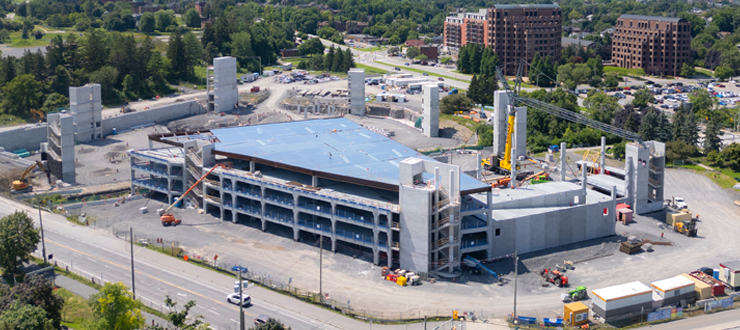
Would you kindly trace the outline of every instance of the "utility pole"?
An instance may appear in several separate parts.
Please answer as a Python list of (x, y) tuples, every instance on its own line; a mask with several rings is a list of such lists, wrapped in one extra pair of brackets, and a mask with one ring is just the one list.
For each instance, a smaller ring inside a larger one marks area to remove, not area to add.
[(47, 256), (45, 247), (45, 243), (43, 225), (41, 210), (41, 200), (39, 200), (38, 210), (39, 212), (40, 228), (41, 232), (42, 246), (42, 251), (44, 263), (45, 266), (47, 263)]
[(238, 274), (239, 284), (239, 294), (240, 304), (239, 302), (240, 310), (240, 330), (245, 330), (244, 316), (243, 309), (243, 292), (242, 273), (242, 269), (240, 265), (239, 266)]
[(515, 320), (517, 316), (516, 312), (516, 308), (517, 288), (518, 266), (518, 263), (519, 259), (517, 255), (517, 251), (515, 251), (514, 254), (515, 263), (515, 267), (514, 292), (514, 302), (513, 317)]
[(321, 233), (320, 238), (320, 264), (319, 268), (320, 272), (320, 284), (319, 282), (320, 290), (320, 301), (323, 302), (323, 298), (322, 281), (322, 265), (323, 245), (323, 236)]
[(130, 227), (130, 240), (131, 260), (131, 271), (132, 289), (134, 301), (136, 299), (135, 296), (135, 280), (134, 259), (134, 253), (133, 242), (134, 238), (133, 235), (132, 227)]

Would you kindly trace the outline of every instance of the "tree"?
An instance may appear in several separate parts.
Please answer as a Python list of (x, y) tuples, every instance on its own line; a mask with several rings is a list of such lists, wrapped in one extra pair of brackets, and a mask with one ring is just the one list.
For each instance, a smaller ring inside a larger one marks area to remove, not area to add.
[(9, 114), (24, 118), (29, 117), (30, 114), (29, 109), (38, 109), (42, 98), (41, 85), (32, 74), (24, 74), (14, 78), (2, 88), (2, 92), (3, 96), (1, 109), (3, 113)]
[(658, 131), (657, 133), (659, 123), (658, 116), (657, 112), (650, 109), (644, 117), (642, 121), (641, 127), (639, 133), (643, 140), (647, 141), (652, 140), (656, 140), (658, 135)]
[(493, 127), (490, 125), (481, 123), (475, 127), (475, 131), (478, 138), (478, 146), (491, 146), (493, 143)]
[(457, 111), (462, 111), (469, 110), (472, 105), (473, 101), (464, 94), (452, 94), (454, 95), (449, 95), (441, 99), (440, 104), (440, 112), (447, 114), (453, 114)]
[(559, 66), (558, 71), (558, 80), (564, 84), (567, 89), (572, 90), (578, 86), (588, 81), (588, 80), (592, 75), (592, 70), (587, 64), (583, 63), (577, 64), (567, 64)]
[(719, 66), (715, 68), (714, 73), (714, 77), (719, 79), (722, 80), (726, 80), (734, 76), (735, 72), (732, 68), (724, 66)]
[(175, 25), (176, 20), (175, 19), (174, 12), (170, 10), (159, 10), (154, 14), (156, 22), (156, 29), (162, 32), (167, 31), (167, 28), (172, 25)]
[(400, 48), (396, 46), (393, 46), (389, 48), (388, 53), (394, 55), (398, 55), (399, 51), (400, 53)]
[(423, 54), (421, 55), (420, 55), (417, 57), (415, 58), (421, 61), (426, 61), (428, 58), (429, 57)]
[(623, 159), (625, 158), (626, 148), (626, 140), (622, 142), (618, 143), (613, 146), (612, 151), (613, 156), (618, 159)]
[(412, 59), (414, 59), (418, 57), (421, 53), (420, 49), (417, 47), (409, 47), (406, 51), (406, 57)]
[(687, 144), (685, 142), (678, 140), (666, 143), (666, 157), (669, 161), (684, 160), (688, 159), (689, 157), (697, 152), (697, 148), (693, 145)]
[(6, 269), (6, 272), (13, 273), (17, 272), (19, 265), (23, 262), (28, 262), (30, 259), (30, 254), (35, 250), (40, 238), (38, 230), (34, 228), (33, 221), (26, 213), (17, 211), (0, 219), (0, 268)]
[(594, 58), (589, 58), (586, 63), (592, 71), (592, 75), (594, 76), (601, 77), (603, 74), (603, 62), (601, 57), (599, 56), (598, 56)]
[(0, 311), (9, 310), (15, 302), (24, 305), (28, 305), (41, 308), (45, 313), (45, 318), (51, 321), (54, 328), (58, 328), (62, 319), (61, 314), (64, 304), (64, 298), (54, 294), (54, 287), (50, 281), (40, 275), (30, 275), (25, 278), (23, 282), (16, 285), (10, 290), (3, 292), (4, 290), (0, 289)]
[(607, 124), (611, 122), (617, 111), (621, 108), (616, 98), (601, 92), (591, 92), (584, 101), (584, 106), (588, 109), (589, 115), (592, 119), (600, 121)]
[(740, 171), (740, 144), (734, 142), (729, 145), (722, 150), (720, 154), (725, 164), (731, 168), (736, 171)]
[(188, 318), (190, 310), (196, 305), (195, 301), (191, 300), (186, 303), (181, 311), (177, 311), (176, 306), (177, 302), (172, 300), (167, 294), (165, 301), (166, 306), (172, 311), (167, 316), (168, 322), (169, 320), (176, 329), (203, 330), (209, 330), (209, 324), (203, 321), (203, 316), (199, 315), (192, 318)]
[(52, 320), (48, 319), (45, 312), (42, 308), (30, 305), (21, 304), (20, 302), (15, 302), (10, 307), (10, 308), (0, 313), (0, 324), (4, 325), (6, 329), (40, 330), (54, 329)]
[(643, 88), (638, 90), (634, 92), (634, 98), (631, 104), (637, 109), (642, 109), (648, 106), (648, 103), (654, 103), (655, 99), (653, 95), (648, 90)]
[(341, 68), (341, 72), (346, 72), (350, 70), (351, 68), (355, 67), (355, 65), (352, 54), (350, 48), (347, 48), (344, 53), (342, 60)]
[(479, 70), (480, 74), (487, 76), (496, 76), (496, 67), (498, 66), (499, 62), (498, 56), (493, 52), (491, 48), (485, 48), (483, 51)]
[(323, 54), (324, 50), (324, 46), (319, 38), (314, 38), (303, 42), (302, 44), (298, 46), (298, 50), (300, 55), (304, 56), (318, 54)]
[(691, 103), (693, 111), (698, 115), (703, 118), (708, 116), (708, 112), (713, 109), (714, 106), (717, 102), (717, 98), (712, 96), (706, 89), (697, 89), (688, 94), (688, 96)]
[(62, 107), (67, 107), (69, 104), (69, 99), (65, 96), (59, 93), (52, 93), (47, 95), (42, 107), (42, 111), (46, 113), (53, 112)]
[(335, 53), (335, 48), (336, 47), (332, 46), (327, 53), (324, 58), (324, 63), (323, 67), (327, 70), (331, 71), (332, 65), (334, 61)]
[(604, 86), (608, 88), (614, 88), (618, 86), (619, 85), (619, 81), (615, 75), (609, 74), (604, 79)]
[(231, 40), (230, 47), (232, 56), (236, 57), (241, 67), (246, 67), (248, 62), (252, 60), (248, 57), (253, 57), (255, 55), (252, 49), (251, 35), (246, 30), (241, 32), (233, 33), (231, 36)]
[(183, 38), (179, 31), (175, 31), (170, 37), (167, 52), (167, 57), (171, 63), (172, 67), (171, 76), (176, 79), (185, 80), (192, 76), (192, 68), (189, 64), (188, 58), (185, 50)]
[(686, 63), (685, 62), (682, 66), (680, 74), (680, 76), (685, 77), (691, 77), (695, 75), (696, 75), (696, 71), (693, 65), (690, 65)]
[(154, 14), (150, 12), (146, 12), (141, 15), (139, 23), (139, 31), (143, 33), (153, 33), (156, 27), (156, 20)]
[(118, 78), (119, 73), (118, 70), (110, 66), (105, 66), (90, 74), (90, 82), (100, 84), (101, 86), (101, 96), (103, 100), (110, 101), (119, 101), (119, 97), (118, 92), (115, 88)]
[(721, 129), (720, 116), (715, 114), (711, 116), (706, 126), (704, 142), (703, 144), (704, 152), (707, 153), (710, 151), (719, 151), (722, 143), (722, 141), (720, 137), (721, 133)]
[[(199, 13), (193, 8), (191, 8), (187, 10), (183, 16), (183, 19), (187, 27), (192, 28), (200, 28), (201, 26), (201, 19)], [(143, 13), (142, 16), (143, 18)]]
[(99, 293), (91, 295), (89, 300), (89, 304), (93, 312), (94, 318), (85, 322), (84, 328), (91, 330), (107, 330), (111, 329), (120, 330), (131, 330), (143, 328), (145, 324), (145, 320), (138, 306), (138, 302), (133, 299), (133, 295), (123, 283), (119, 282), (117, 283), (106, 283)]
[(473, 102), (481, 104), (482, 93), (483, 93), (482, 87), (483, 87), (479, 82), (477, 75), (473, 75), (473, 76), (470, 82), (467, 95)]

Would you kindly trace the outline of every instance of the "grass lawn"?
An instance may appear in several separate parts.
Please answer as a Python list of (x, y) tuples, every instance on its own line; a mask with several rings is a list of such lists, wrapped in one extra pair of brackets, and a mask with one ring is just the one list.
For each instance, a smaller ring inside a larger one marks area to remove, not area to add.
[(708, 77), (708, 78), (713, 76), (712, 72), (710, 70), (702, 68), (696, 68), (696, 75), (699, 76), (704, 76)]
[(622, 68), (616, 67), (606, 66), (602, 69), (604, 73), (615, 73), (623, 75), (640, 76), (645, 76), (645, 74), (644, 70), (640, 69), (632, 69)]
[[(413, 72), (422, 73), (426, 72), (430, 76), (434, 76), (441, 77), (447, 79), (455, 80), (463, 82), (470, 82), (467, 80), (459, 79), (452, 77), (435, 73), (422, 70), (414, 68), (411, 68), (407, 66), (403, 66), (403, 70), (411, 71)], [(398, 66), (379, 61), (375, 61), (375, 63), (377, 63), (391, 67), (396, 67)]]
[(732, 188), (736, 183), (740, 182), (740, 172), (736, 172), (729, 168), (725, 167), (714, 166), (706, 165), (714, 169), (714, 171), (707, 170), (706, 168), (696, 165), (699, 163), (706, 164), (705, 160), (702, 158), (692, 158), (692, 160), (695, 164), (673, 165), (667, 165), (676, 168), (682, 168), (689, 169), (706, 176), (719, 186), (724, 189)]
[[(349, 48), (363, 52), (370, 52), (379, 51), (385, 49), (382, 47), (377, 47), (363, 48), (359, 48), (351, 47)], [(346, 45), (346, 46), (350, 47), (347, 45)]]
[(377, 68), (362, 64), (355, 64), (355, 67), (358, 68), (365, 69), (366, 74), (368, 73), (372, 73), (380, 75), (386, 74), (392, 72), (390, 71)]
[(88, 300), (69, 291), (63, 288), (59, 288), (53, 292), (58, 296), (63, 297), (65, 302), (62, 313), (62, 324), (74, 329), (80, 329), (83, 322), (92, 318), (93, 316), (93, 312), (88, 304)]
[(480, 124), (478, 123), (477, 123), (471, 119), (466, 119), (462, 117), (453, 115), (440, 113), (440, 120), (447, 119), (455, 122), (459, 124), (468, 128), (474, 132), (475, 132), (475, 127)]

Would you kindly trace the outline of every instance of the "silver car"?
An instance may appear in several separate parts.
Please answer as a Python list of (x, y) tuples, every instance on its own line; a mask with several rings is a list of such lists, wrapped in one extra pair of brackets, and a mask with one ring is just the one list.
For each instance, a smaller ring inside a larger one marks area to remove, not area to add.
[[(240, 301), (238, 293), (232, 293), (227, 296), (227, 302), (237, 305), (239, 305)], [(251, 303), (251, 297), (248, 295), (244, 294), (243, 296), (242, 294), (241, 305), (244, 306), (249, 306)]]

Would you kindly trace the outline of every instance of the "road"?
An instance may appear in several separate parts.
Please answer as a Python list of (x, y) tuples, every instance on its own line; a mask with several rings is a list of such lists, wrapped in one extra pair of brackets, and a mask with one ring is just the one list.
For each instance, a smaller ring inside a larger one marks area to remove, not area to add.
[[(193, 310), (194, 315), (202, 314), (214, 329), (238, 329), (239, 308), (226, 302), (226, 295), (232, 291), (235, 279), (201, 267), (134, 245), (136, 284), (136, 296), (145, 304), (162, 311), (162, 303), (168, 294), (181, 306), (190, 300), (195, 300), (197, 305)], [(74, 272), (87, 274), (88, 279), (93, 276), (98, 280), (121, 282), (131, 287), (130, 249), (128, 243), (116, 238), (106, 231), (76, 225), (69, 222), (62, 216), (43, 212), (46, 254), (53, 254), (56, 261), (62, 266), (70, 265)], [(246, 292), (252, 297), (253, 305), (245, 309), (245, 318), (248, 327), (256, 316), (263, 314), (276, 318), (295, 329), (327, 329), (332, 330), (347, 329), (373, 329), (372, 325), (346, 318), (341, 315), (263, 288), (252, 286)], [(0, 197), (0, 218), (18, 210), (26, 210), (38, 226), (38, 211), (29, 208), (25, 205)], [(422, 324), (375, 326), (373, 327), (392, 330), (409, 329), (424, 329)], [(431, 323), (427, 325), (433, 327), (441, 323)]]
[(640, 329), (668, 330), (719, 330), (740, 329), (740, 308), (728, 311), (720, 312), (702, 316), (650, 326), (645, 326)]

